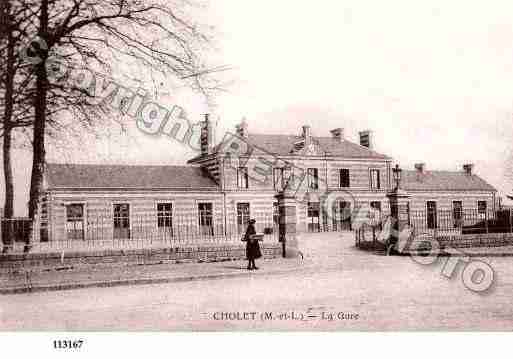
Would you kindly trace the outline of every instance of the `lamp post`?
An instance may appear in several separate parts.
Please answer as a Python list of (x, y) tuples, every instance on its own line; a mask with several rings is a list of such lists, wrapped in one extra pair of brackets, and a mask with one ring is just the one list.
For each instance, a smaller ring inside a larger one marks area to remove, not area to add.
[(396, 191), (400, 190), (400, 185), (402, 174), (402, 170), (397, 163), (396, 166), (392, 169), (393, 175), (394, 180), (396, 185), (395, 190)]

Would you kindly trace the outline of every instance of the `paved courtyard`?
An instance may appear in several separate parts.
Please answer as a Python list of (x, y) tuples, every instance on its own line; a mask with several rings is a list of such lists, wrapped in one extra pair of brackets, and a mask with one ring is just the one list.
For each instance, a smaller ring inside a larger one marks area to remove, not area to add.
[[(408, 257), (386, 257), (354, 250), (351, 236), (334, 237), (318, 235), (304, 238), (305, 262), (315, 263), (292, 273), (276, 275), (261, 275), (257, 273), (237, 278), (152, 285), (86, 289), (55, 292), (0, 296), (0, 329), (5, 330), (255, 330), (477, 330), (511, 330), (513, 326), (513, 309), (510, 302), (513, 292), (513, 272), (510, 257), (484, 259), (492, 265), (496, 274), (496, 284), (486, 294), (477, 294), (468, 290), (460, 280), (460, 269), (451, 280), (440, 275), (444, 259), (430, 266), (420, 265)], [(313, 241), (327, 241), (324, 247)], [(312, 248), (317, 248), (317, 256)]]

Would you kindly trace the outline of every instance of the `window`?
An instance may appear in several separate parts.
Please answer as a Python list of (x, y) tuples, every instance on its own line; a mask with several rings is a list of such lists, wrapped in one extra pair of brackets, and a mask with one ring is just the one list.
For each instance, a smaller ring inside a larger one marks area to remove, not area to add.
[(246, 189), (249, 188), (248, 173), (248, 168), (246, 167), (239, 167), (237, 172), (238, 172), (237, 180), (237, 184), (238, 188), (242, 188)]
[(68, 239), (84, 239), (84, 204), (67, 204), (66, 207), (66, 230)]
[(125, 228), (129, 226), (129, 204), (114, 204), (114, 227), (117, 228)]
[(320, 210), (320, 206), (319, 202), (308, 202), (308, 214), (307, 212), (308, 218), (320, 217), (319, 216)]
[(114, 238), (130, 238), (130, 215), (129, 204), (125, 203), (120, 204), (113, 204), (114, 220), (113, 224), (114, 226)]
[(462, 226), (462, 201), (453, 201), (453, 214), (454, 228), (458, 228)]
[(437, 228), (437, 205), (435, 201), (427, 201), (427, 225), (428, 229), (433, 229)]
[(380, 171), (377, 169), (371, 169), (370, 172), (370, 187), (372, 190), (376, 190), (381, 188), (380, 179)]
[(333, 228), (335, 231), (339, 231), (352, 230), (352, 212), (351, 208), (352, 206), (350, 202), (344, 201), (338, 201), (333, 204)]
[(66, 205), (66, 214), (67, 222), (82, 222), (84, 217), (83, 218), (84, 214), (83, 204), (70, 204)]
[(379, 201), (373, 201), (371, 202), (370, 203), (370, 207), (375, 210), (381, 212), (381, 202)]
[(487, 202), (485, 201), (478, 201), (478, 213), (481, 214), (486, 214), (487, 210)]
[(273, 183), (274, 189), (279, 190), (281, 190), (283, 187), (283, 168), (273, 168)]
[(308, 231), (313, 232), (318, 232), (320, 229), (319, 225), (320, 209), (320, 203), (318, 202), (308, 202), (307, 212), (308, 222)]
[(157, 222), (158, 228), (172, 228), (173, 224), (172, 217), (172, 203), (158, 203), (157, 206)]
[(316, 168), (309, 168), (307, 169), (308, 183), (308, 187), (311, 189), (318, 189), (318, 169)]
[(350, 178), (349, 169), (340, 169), (339, 172), (339, 187), (342, 188), (346, 188), (350, 187)]
[(250, 219), (250, 204), (248, 203), (237, 203), (237, 219), (238, 229), (239, 233), (243, 233), (245, 231)]
[[(289, 180), (293, 179), (293, 171), (291, 167), (284, 167), (283, 169), (282, 182), (282, 186), (284, 187), (288, 185)], [(291, 185), (293, 185), (292, 183)]]
[(83, 204), (70, 204), (66, 205), (66, 213), (67, 221), (70, 222), (82, 222), (84, 217), (83, 218), (84, 214)]
[(199, 224), (200, 228), (201, 234), (213, 235), (213, 207), (212, 203), (198, 203)]
[(379, 221), (381, 218), (381, 202), (379, 201), (371, 201), (370, 204), (370, 210), (368, 216), (368, 218), (372, 221)]

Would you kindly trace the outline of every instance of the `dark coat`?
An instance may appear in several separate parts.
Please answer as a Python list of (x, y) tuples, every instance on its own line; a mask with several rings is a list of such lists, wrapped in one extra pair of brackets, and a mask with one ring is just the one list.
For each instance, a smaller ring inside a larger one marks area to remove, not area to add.
[(259, 241), (251, 238), (252, 235), (256, 234), (256, 232), (255, 228), (253, 224), (249, 224), (247, 228), (246, 232), (244, 236), (243, 241), (246, 241), (246, 256), (248, 260), (252, 259), (256, 259), (262, 257), (261, 250), (260, 251)]

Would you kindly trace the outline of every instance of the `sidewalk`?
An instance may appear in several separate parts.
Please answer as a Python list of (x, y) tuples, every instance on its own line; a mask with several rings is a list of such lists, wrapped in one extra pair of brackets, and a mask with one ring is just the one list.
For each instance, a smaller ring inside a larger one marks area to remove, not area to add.
[(21, 271), (9, 274), (3, 274), (0, 278), (0, 294), (11, 294), (96, 287), (108, 287), (124, 285), (168, 283), (177, 282), (214, 279), (261, 275), (280, 274), (301, 270), (308, 267), (298, 258), (287, 259), (281, 258), (262, 260), (257, 261), (258, 270), (250, 271), (246, 269), (248, 261), (229, 261), (209, 263), (190, 263), (174, 264), (140, 265), (99, 266), (91, 267), (65, 268), (42, 272)]

